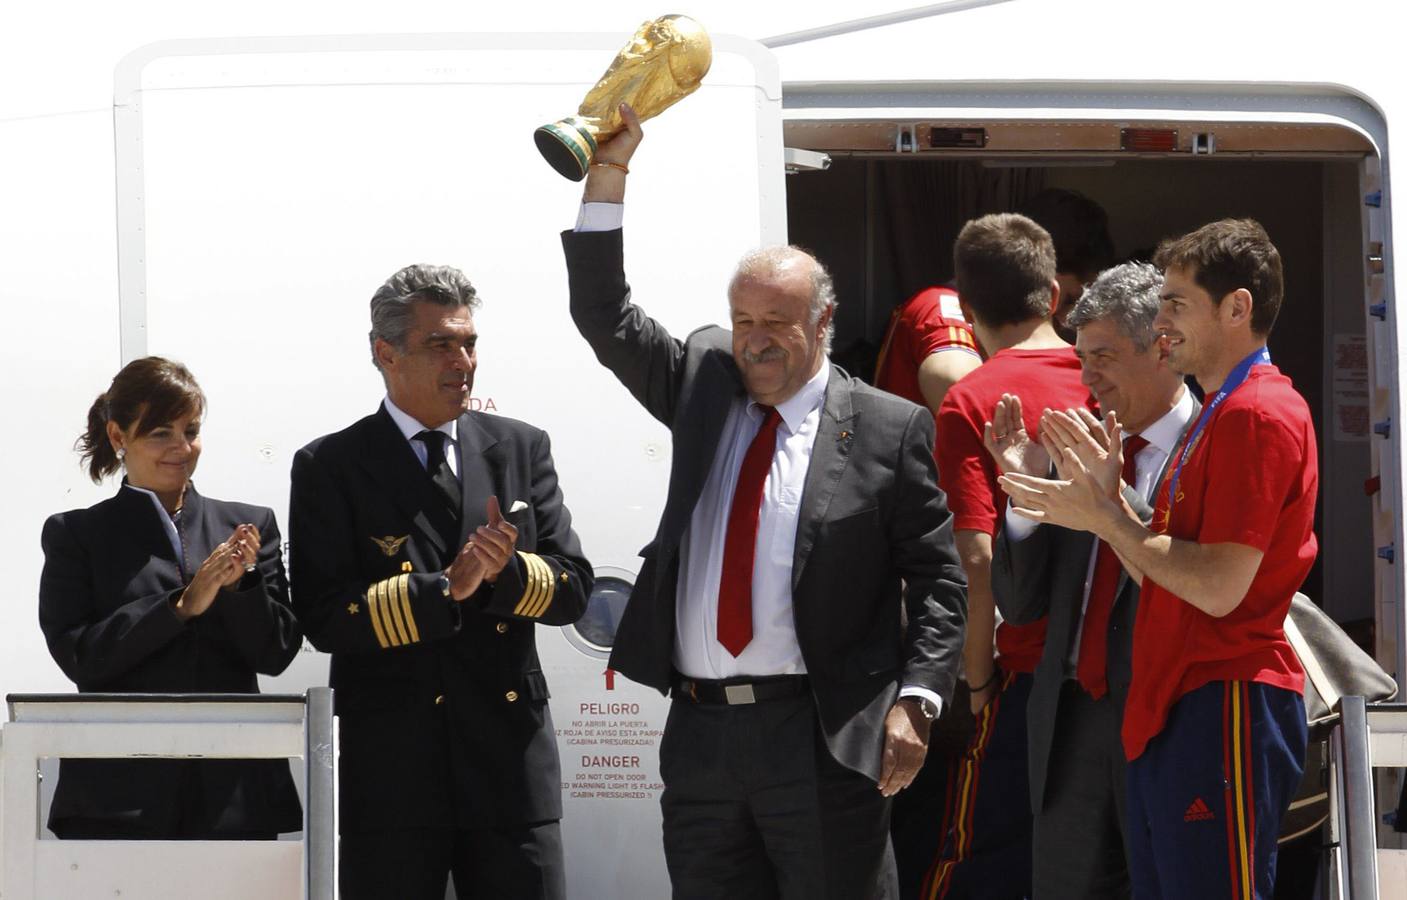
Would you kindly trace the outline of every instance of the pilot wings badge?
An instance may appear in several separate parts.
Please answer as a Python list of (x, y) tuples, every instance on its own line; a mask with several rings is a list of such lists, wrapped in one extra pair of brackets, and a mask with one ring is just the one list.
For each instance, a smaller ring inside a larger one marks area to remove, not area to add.
[(389, 535), (382, 537), (371, 536), (370, 539), (387, 557), (393, 557), (397, 555), (404, 544), (408, 539), (409, 535), (397, 537)]

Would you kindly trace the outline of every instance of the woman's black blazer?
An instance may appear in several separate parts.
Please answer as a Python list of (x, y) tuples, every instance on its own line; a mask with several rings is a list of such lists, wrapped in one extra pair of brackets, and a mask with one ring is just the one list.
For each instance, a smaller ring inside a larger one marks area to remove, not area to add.
[[(53, 515), (43, 524), (42, 543), (45, 558), (39, 588), (39, 618), (51, 655), (81, 692), (130, 693), (258, 693), (256, 673), (282, 673), (300, 649), (301, 634), (290, 606), (277, 525), (271, 509), (205, 498), (189, 485), (176, 524), (184, 550), (179, 560), (151, 496), (124, 484), (115, 496), (91, 507)], [(286, 761), (276, 760), (66, 760), (62, 765), (48, 824), (61, 837), (124, 835), (156, 839), (238, 837), (301, 830), (301, 810)], [(255, 523), (261, 535), (257, 570), (220, 594), (205, 614), (185, 622), (171, 608), (208, 554), (241, 523)]]

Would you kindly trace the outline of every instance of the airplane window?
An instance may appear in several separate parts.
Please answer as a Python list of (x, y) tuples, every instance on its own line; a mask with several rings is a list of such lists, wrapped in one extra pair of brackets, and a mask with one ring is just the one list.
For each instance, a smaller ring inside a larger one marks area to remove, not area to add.
[(613, 645), (616, 632), (633, 584), (623, 576), (605, 574), (598, 571), (593, 590), (588, 602), (587, 610), (580, 620), (566, 629), (570, 641), (581, 650), (595, 656), (606, 657)]

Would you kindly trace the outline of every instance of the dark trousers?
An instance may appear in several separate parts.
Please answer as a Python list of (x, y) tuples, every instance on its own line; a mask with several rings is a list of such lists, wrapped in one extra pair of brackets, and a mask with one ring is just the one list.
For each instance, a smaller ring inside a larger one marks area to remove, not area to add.
[(1303, 698), (1295, 692), (1246, 681), (1215, 681), (1187, 693), (1173, 705), (1164, 728), (1128, 766), (1128, 843), (1134, 895), (1141, 900), (1161, 900), (1226, 898), (1268, 900), (1273, 897), (1278, 835), (1282, 818), (1301, 779), (1307, 736)]
[(805, 695), (735, 706), (702, 704), (679, 698), (673, 701), (660, 748), (664, 843), (675, 900), (859, 900), (896, 893), (888, 834), (890, 805), (872, 780), (837, 763), (825, 746), (811, 696)]
[(1023, 900), (1032, 894), (1032, 825), (1027, 748), (1026, 709), (1034, 676), (1027, 673), (1004, 673), (1001, 692), (977, 715), (973, 737), (961, 763), (950, 819), (941, 826), (944, 833), (942, 849), (924, 882), (920, 895), (924, 900), (955, 900), (962, 897), (977, 900)]
[(421, 829), (342, 834), (339, 849), (339, 884), (342, 900), (445, 900), (448, 875), (453, 874), (455, 896), (462, 900), (564, 900), (566, 894), (560, 825), (553, 821), (518, 827), (498, 829)]
[(1096, 701), (1074, 681), (1069, 679), (1062, 688), (1047, 769), (1045, 797), (1034, 821), (1034, 897), (1038, 900), (1117, 900), (1131, 896), (1125, 842), (1127, 766), (1120, 737), (1121, 719), (1116, 703), (1108, 694)]

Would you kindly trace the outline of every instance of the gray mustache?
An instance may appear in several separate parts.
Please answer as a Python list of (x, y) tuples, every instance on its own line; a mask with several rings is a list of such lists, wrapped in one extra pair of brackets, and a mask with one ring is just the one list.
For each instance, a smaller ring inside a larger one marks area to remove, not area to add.
[(760, 353), (756, 354), (744, 349), (742, 354), (745, 362), (750, 363), (761, 363), (773, 361), (779, 361), (785, 358), (785, 353), (781, 348), (775, 347), (769, 347)]

